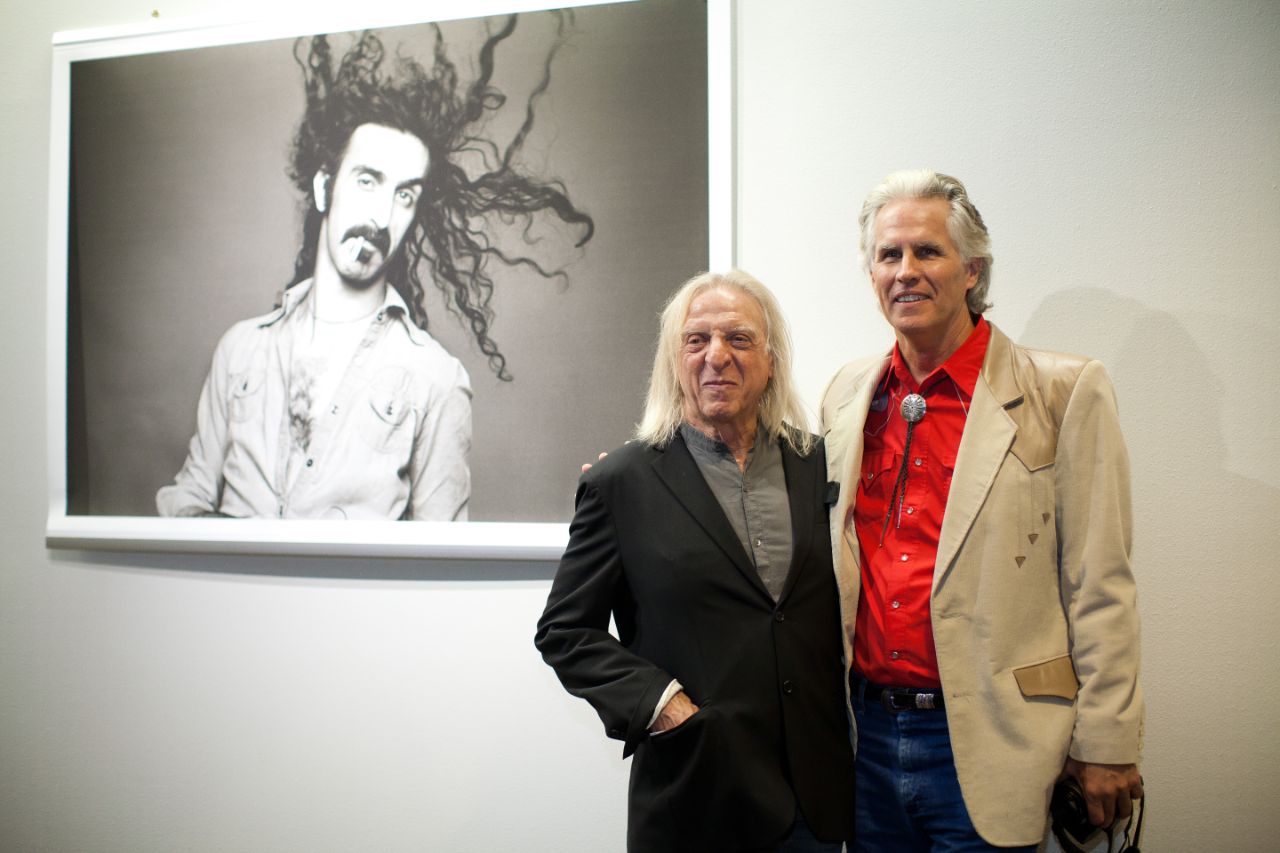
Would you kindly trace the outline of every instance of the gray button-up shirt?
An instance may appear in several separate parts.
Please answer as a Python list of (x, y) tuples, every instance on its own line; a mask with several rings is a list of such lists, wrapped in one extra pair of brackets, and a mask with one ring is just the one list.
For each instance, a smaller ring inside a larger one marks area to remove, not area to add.
[(698, 467), (756, 568), (763, 582), (775, 601), (779, 599), (789, 572), (793, 548), (792, 522), (781, 449), (778, 442), (769, 440), (763, 429), (757, 429), (755, 444), (749, 452), (745, 469), (740, 469), (728, 447), (686, 423), (681, 426), (681, 433)]

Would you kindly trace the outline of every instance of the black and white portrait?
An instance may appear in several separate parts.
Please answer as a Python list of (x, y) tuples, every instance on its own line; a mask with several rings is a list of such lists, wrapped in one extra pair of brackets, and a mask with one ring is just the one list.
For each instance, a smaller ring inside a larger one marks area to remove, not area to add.
[(578, 466), (591, 451), (615, 445), (630, 433), (642, 407), (654, 318), (671, 286), (708, 265), (707, 45), (704, 3), (649, 1), (93, 59), (71, 66), (67, 305), (67, 514), (563, 522), (569, 516)]

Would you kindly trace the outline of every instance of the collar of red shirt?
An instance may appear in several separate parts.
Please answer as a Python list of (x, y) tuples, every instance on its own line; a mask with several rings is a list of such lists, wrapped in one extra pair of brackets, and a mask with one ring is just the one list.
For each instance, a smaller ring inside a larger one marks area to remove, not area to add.
[(990, 327), (980, 315), (972, 332), (960, 346), (946, 361), (927, 376), (924, 381), (917, 384), (906, 365), (899, 346), (895, 343), (888, 372), (911, 393), (927, 392), (945, 377), (949, 377), (966, 397), (971, 399), (982, 367), (990, 337)]

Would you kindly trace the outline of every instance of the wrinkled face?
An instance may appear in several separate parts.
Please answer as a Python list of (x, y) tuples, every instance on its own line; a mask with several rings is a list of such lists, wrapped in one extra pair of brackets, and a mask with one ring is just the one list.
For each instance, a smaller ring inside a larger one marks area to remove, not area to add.
[(316, 173), (314, 190), (318, 208), (324, 213), (327, 198), (328, 208), (321, 235), (322, 250), (340, 277), (350, 285), (368, 285), (382, 280), (388, 262), (400, 248), (411, 225), (421, 196), (428, 163), (428, 152), (423, 142), (414, 135), (381, 125), (364, 124), (353, 132), (336, 174)]
[(900, 340), (906, 339), (921, 347), (930, 346), (956, 338), (961, 340), (972, 325), (966, 302), (967, 292), (977, 283), (981, 261), (965, 262), (946, 227), (950, 206), (944, 198), (909, 198), (896, 200), (884, 206), (876, 216), (870, 277), (882, 311)]
[(753, 297), (735, 288), (712, 288), (700, 294), (693, 300), (682, 328), (679, 361), (679, 378), (684, 397), (684, 416), (689, 423), (705, 432), (717, 432), (722, 428), (744, 431), (754, 427), (760, 401), (772, 375), (772, 358), (766, 348), (766, 325), (763, 311)]

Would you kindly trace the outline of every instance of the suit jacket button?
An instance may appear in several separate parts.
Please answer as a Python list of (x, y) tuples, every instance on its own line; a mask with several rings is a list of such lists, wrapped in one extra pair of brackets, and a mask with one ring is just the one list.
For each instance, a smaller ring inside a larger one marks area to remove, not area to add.
[(789, 695), (793, 693), (794, 687), (793, 682), (789, 680), (784, 680), (782, 683), (782, 689), (785, 695)]
[(785, 614), (781, 611), (776, 611), (774, 615), (775, 621), (780, 623), (785, 621)]

